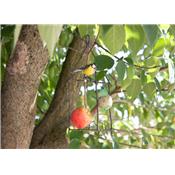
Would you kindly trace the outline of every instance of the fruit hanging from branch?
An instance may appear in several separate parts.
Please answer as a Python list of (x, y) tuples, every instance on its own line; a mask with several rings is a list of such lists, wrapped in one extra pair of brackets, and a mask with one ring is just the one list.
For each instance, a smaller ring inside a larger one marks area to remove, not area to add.
[(93, 119), (90, 111), (89, 110), (89, 109), (82, 107), (78, 107), (80, 108), (76, 108), (71, 114), (70, 119), (71, 123), (75, 128), (80, 129), (87, 127), (92, 121), (92, 119)]

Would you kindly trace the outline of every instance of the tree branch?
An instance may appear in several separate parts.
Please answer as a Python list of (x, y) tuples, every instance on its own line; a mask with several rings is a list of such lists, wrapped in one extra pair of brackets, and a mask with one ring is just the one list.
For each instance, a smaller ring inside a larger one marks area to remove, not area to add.
[(36, 25), (23, 25), (21, 31), (21, 32), (14, 51), (7, 65), (4, 81), (2, 89), (2, 148), (29, 148), (33, 131), (34, 125), (36, 107), (35, 106), (36, 97), (41, 75), (48, 61), (48, 52), (46, 48), (43, 48), (43, 43), (40, 37), (39, 32)]
[[(76, 108), (77, 98), (79, 98), (79, 89), (83, 82), (75, 81), (81, 77), (81, 73), (72, 74), (72, 70), (81, 67), (86, 64), (86, 61), (89, 54), (94, 43), (94, 41), (90, 41), (90, 45), (87, 47), (86, 43), (79, 36), (75, 36), (70, 46), (72, 49), (68, 51), (66, 59), (63, 65), (62, 71), (58, 82), (52, 102), (44, 118), (39, 125), (35, 128), (33, 137), (32, 139), (31, 148), (67, 148), (67, 141), (65, 137), (66, 131), (70, 124), (69, 121), (69, 117), (72, 111)], [(73, 51), (78, 49), (78, 52)]]
[[(142, 66), (134, 64), (133, 66), (137, 67), (135, 68), (144, 69), (149, 69), (160, 68), (159, 71), (164, 71), (168, 69), (168, 66), (165, 66), (161, 67), (160, 65), (156, 66), (152, 66), (148, 67), (146, 66)], [(115, 55), (114, 55), (107, 49), (98, 43), (96, 41), (95, 44), (109, 54), (113, 57), (117, 59), (118, 61), (123, 59), (123, 57), (120, 58)], [(124, 63), (129, 64), (127, 62)]]

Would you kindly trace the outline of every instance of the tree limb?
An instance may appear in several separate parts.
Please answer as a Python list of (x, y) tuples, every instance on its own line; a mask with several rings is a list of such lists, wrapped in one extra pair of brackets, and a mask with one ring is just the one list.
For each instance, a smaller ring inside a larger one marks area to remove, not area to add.
[[(65, 137), (66, 130), (69, 126), (69, 118), (71, 111), (76, 108), (77, 98), (79, 98), (79, 91), (81, 84), (77, 79), (80, 79), (81, 73), (72, 74), (73, 70), (82, 66), (86, 64), (87, 58), (89, 54), (94, 43), (94, 41), (90, 41), (90, 47), (87, 47), (86, 43), (79, 36), (75, 36), (70, 46), (72, 49), (68, 51), (66, 59), (63, 65), (62, 71), (56, 89), (52, 102), (44, 118), (41, 122), (38, 127), (35, 128), (33, 137), (32, 139), (31, 148), (67, 148), (67, 141)], [(73, 51), (78, 49), (78, 52)]]
[(40, 80), (40, 77), (48, 61), (48, 50), (43, 47), (42, 41), (40, 37), (38, 29), (36, 25), (23, 25), (21, 31), (21, 32), (14, 51), (7, 65), (5, 76), (2, 89), (2, 136), (2, 148), (29, 148), (33, 131), (34, 126), (35, 114), (35, 104), (36, 96)]

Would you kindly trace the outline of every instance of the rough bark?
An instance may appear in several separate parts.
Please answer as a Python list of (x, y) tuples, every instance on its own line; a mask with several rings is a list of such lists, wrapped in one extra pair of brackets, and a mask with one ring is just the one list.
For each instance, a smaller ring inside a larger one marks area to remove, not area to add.
[(34, 125), (35, 107), (35, 103), (36, 97), (41, 75), (48, 61), (48, 53), (47, 49), (43, 47), (43, 44), (41, 39), (36, 25), (24, 25), (21, 30), (20, 35), (18, 40), (14, 51), (11, 57), (8, 62), (2, 89), (2, 127), (1, 144), (2, 148), (29, 148), (33, 131)]
[(63, 65), (62, 71), (57, 86), (54, 97), (49, 109), (46, 114), (43, 120), (40, 124), (34, 131), (34, 133), (31, 144), (31, 148), (67, 148), (67, 141), (65, 136), (66, 130), (70, 125), (69, 120), (70, 112), (76, 107), (76, 103), (79, 96), (79, 91), (81, 84), (77, 79), (80, 79), (81, 75), (80, 73), (72, 74), (73, 70), (86, 64), (87, 62), (88, 55), (94, 42), (90, 40), (90, 44), (87, 48), (85, 41), (78, 36), (74, 38), (74, 39), (70, 46), (72, 49), (68, 51), (66, 59)]

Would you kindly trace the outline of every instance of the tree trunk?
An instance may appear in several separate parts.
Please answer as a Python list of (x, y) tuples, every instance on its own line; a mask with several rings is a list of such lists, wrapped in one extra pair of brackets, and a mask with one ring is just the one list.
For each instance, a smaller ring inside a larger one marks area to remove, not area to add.
[(78, 36), (76, 36), (70, 46), (72, 49), (68, 51), (66, 59), (63, 65), (62, 71), (56, 89), (52, 102), (43, 120), (38, 127), (34, 130), (34, 133), (31, 144), (31, 148), (67, 148), (67, 141), (65, 136), (66, 130), (70, 125), (69, 121), (69, 117), (72, 110), (76, 108), (76, 104), (79, 97), (79, 90), (82, 83), (76, 79), (82, 79), (81, 74), (79, 73), (72, 74), (72, 71), (77, 68), (87, 64), (88, 56), (93, 45), (94, 41), (90, 41), (88, 48), (85, 41)]
[(29, 148), (33, 131), (34, 126), (35, 108), (35, 103), (37, 95), (37, 92), (40, 80), (40, 77), (48, 61), (48, 51), (44, 47), (41, 39), (36, 25), (24, 25), (21, 30), (21, 32), (14, 51), (11, 57), (8, 62), (3, 85), (2, 90), (2, 133), (1, 144), (2, 148)]

